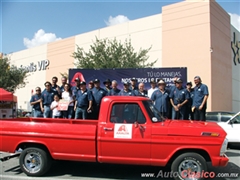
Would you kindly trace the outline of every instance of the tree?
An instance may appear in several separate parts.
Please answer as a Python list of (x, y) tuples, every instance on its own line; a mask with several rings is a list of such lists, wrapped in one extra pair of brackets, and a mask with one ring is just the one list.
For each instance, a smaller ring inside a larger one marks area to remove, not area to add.
[(6, 90), (11, 92), (15, 92), (16, 89), (19, 88), (25, 87), (26, 84), (25, 79), (27, 76), (27, 72), (25, 69), (21, 68), (17, 68), (16, 66), (12, 65), (10, 65), (10, 62), (8, 58), (4, 57), (5, 58), (0, 58), (0, 70), (1, 74), (0, 79), (0, 88), (2, 88)]
[(127, 41), (127, 40), (122, 44), (115, 39), (113, 40), (105, 39), (99, 40), (97, 37), (94, 43), (93, 41), (93, 45), (90, 45), (90, 49), (89, 52), (85, 52), (81, 47), (77, 46), (77, 51), (73, 53), (73, 57), (78, 61), (74, 64), (78, 68), (87, 69), (118, 68), (140, 68), (151, 67), (155, 64), (157, 60), (151, 63), (146, 63), (149, 57), (147, 54), (151, 48), (151, 47), (147, 49), (140, 49), (138, 53), (134, 51), (134, 49), (131, 44), (131, 40)]

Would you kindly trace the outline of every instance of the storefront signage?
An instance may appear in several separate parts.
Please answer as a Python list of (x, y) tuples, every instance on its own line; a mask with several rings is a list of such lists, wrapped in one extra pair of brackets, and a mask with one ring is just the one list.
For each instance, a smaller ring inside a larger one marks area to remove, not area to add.
[(233, 41), (231, 42), (231, 46), (233, 53), (233, 59), (234, 65), (237, 65), (237, 63), (240, 64), (240, 42), (237, 38), (236, 40), (236, 35), (234, 31), (233, 34)]
[(47, 70), (45, 69), (49, 66), (50, 62), (50, 61), (46, 59), (46, 60), (39, 61), (35, 64), (36, 63), (30, 63), (30, 64), (29, 66), (25, 66), (21, 65), (20, 68), (22, 68), (28, 71), (29, 72), (33, 72)]

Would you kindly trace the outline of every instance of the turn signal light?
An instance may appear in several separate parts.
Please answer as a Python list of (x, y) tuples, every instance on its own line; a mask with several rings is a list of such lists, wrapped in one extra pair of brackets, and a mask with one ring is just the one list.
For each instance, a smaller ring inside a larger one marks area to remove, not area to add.
[(219, 133), (206, 132), (202, 132), (202, 136), (211, 136), (218, 137), (219, 135)]

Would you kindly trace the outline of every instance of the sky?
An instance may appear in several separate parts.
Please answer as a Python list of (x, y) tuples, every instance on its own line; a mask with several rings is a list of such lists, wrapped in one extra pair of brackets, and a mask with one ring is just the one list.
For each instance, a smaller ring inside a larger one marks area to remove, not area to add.
[[(60, 0), (56, 1), (52, 0), (0, 0), (0, 52), (8, 54), (44, 44), (73, 36), (98, 29), (137, 19), (161, 13), (161, 7), (178, 2), (182, 0), (116, 0), (118, 1), (110, 0), (73, 0), (67, 1)], [(240, 32), (240, 0), (216, 0), (231, 17), (231, 22)]]

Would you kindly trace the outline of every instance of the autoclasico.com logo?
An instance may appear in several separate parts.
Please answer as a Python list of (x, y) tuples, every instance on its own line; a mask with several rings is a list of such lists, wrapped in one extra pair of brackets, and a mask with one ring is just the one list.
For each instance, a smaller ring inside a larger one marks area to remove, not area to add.
[(172, 172), (174, 171), (169, 172), (165, 172), (162, 170), (160, 170), (157, 175), (154, 173), (141, 173), (141, 178), (175, 178), (179, 177), (181, 179), (191, 178), (195, 179), (204, 178), (217, 178), (215, 177), (224, 178), (235, 178), (239, 177), (239, 173), (216, 173), (212, 171), (210, 172), (205, 171), (197, 172), (192, 172), (185, 170), (184, 169), (181, 173), (177, 172)]

